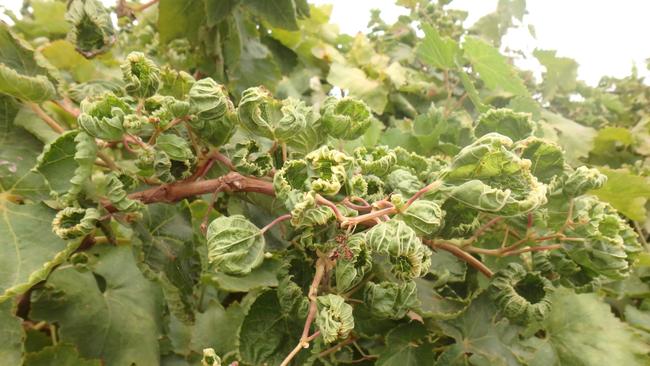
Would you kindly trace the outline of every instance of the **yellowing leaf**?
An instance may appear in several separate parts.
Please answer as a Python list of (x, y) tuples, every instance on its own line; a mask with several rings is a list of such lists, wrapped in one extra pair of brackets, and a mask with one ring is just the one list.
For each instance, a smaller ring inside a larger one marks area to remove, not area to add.
[(633, 220), (637, 221), (641, 221), (645, 220), (647, 214), (645, 206), (647, 201), (650, 197), (650, 183), (647, 178), (631, 173), (624, 169), (620, 169), (616, 170), (603, 168), (598, 169), (609, 178), (606, 183), (602, 188), (591, 192), (602, 200), (606, 201), (623, 214)]

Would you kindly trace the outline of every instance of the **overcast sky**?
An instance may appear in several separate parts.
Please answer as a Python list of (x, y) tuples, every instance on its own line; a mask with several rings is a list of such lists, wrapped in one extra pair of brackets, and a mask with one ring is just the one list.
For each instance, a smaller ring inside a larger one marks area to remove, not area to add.
[[(621, 77), (629, 74), (633, 64), (637, 64), (641, 74), (648, 75), (644, 60), (650, 57), (650, 43), (647, 38), (650, 34), (650, 1), (646, 0), (527, 0), (527, 8), (529, 13), (525, 19), (526, 23), (534, 25), (536, 32), (536, 39), (532, 39), (526, 32), (517, 32), (506, 36), (504, 46), (523, 50), (529, 53), (536, 48), (558, 50), (558, 55), (574, 58), (580, 65), (578, 77), (594, 85), (604, 74)], [(343, 32), (354, 34), (359, 31), (365, 31), (371, 8), (378, 8), (382, 10), (382, 17), (387, 21), (394, 21), (401, 14), (406, 13), (405, 9), (394, 5), (394, 0), (310, 0), (311, 3), (321, 4), (330, 3), (334, 5), (332, 21), (338, 24)], [(469, 11), (468, 25), (495, 9), (498, 0), (453, 0), (451, 7)], [(0, 0), (1, 4), (17, 10), (22, 2), (21, 0)], [(533, 59), (518, 65), (539, 72), (541, 68)], [(105, 3), (112, 4), (115, 0), (101, 0)]]

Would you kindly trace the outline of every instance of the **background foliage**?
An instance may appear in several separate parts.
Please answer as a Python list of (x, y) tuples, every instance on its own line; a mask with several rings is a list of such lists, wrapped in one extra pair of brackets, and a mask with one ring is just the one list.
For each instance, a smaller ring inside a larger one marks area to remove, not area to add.
[(397, 0), (411, 13), (388, 25), (373, 11), (368, 34), (345, 35), (329, 22), (330, 6), (311, 6), (304, 0), (156, 0), (142, 4), (119, 1), (110, 10), (95, 0), (31, 0), (9, 24), (0, 23), (0, 340), (0, 359), (8, 365), (180, 365), (259, 364), (500, 365), (647, 365), (650, 361), (650, 258), (648, 247), (650, 180), (646, 161), (650, 152), (650, 87), (634, 72), (624, 79), (605, 78), (594, 88), (576, 79), (578, 64), (547, 49), (533, 54), (545, 68), (541, 82), (511, 64), (518, 52), (498, 48), (507, 30), (518, 26), (526, 11), (525, 0), (501, 0), (496, 10), (468, 28), (463, 26), (465, 12), (447, 9), (447, 1)]

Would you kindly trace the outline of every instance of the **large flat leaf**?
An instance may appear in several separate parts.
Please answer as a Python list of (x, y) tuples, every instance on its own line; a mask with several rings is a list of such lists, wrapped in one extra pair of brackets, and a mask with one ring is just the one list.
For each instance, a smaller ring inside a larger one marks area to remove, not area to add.
[(23, 129), (14, 125), (13, 122), (17, 115), (19, 108), (16, 102), (9, 96), (0, 94), (0, 147), (0, 193), (0, 205), (3, 200), (19, 201), (23, 199), (39, 200), (48, 197), (49, 190), (42, 176), (31, 171), (42, 148), (43, 144)]
[(516, 73), (514, 68), (510, 65), (505, 57), (499, 53), (497, 49), (478, 38), (474, 37), (467, 37), (463, 45), (464, 54), (469, 60), (475, 70), (488, 88), (492, 90), (502, 90), (520, 96), (528, 96), (529, 94), (523, 82)]
[(244, 4), (251, 9), (252, 12), (268, 22), (275, 27), (291, 30), (298, 30), (296, 7), (294, 0), (276, 0), (272, 1), (262, 0), (244, 0)]
[(195, 310), (194, 292), (201, 272), (200, 258), (193, 241), (193, 232), (190, 209), (185, 200), (177, 205), (157, 204), (148, 205), (144, 217), (137, 226), (136, 231), (141, 243), (136, 246), (138, 250), (142, 268), (144, 273), (147, 277), (160, 283), (169, 306), (176, 316), (187, 321), (192, 321)]
[(81, 355), (87, 358), (101, 358), (106, 366), (137, 365), (159, 365), (159, 352), (158, 337), (160, 333), (161, 297), (159, 288), (143, 277), (137, 267), (130, 247), (95, 247), (88, 253), (91, 258), (90, 270), (81, 272), (71, 266), (60, 267), (50, 275), (43, 289), (33, 294), (31, 318), (51, 322), (57, 322), (60, 327), (59, 336), (61, 341), (72, 343), (78, 348)]
[(0, 344), (0, 360), (7, 365), (19, 365), (22, 356), (24, 332), (21, 323), (22, 323), (21, 319), (13, 315), (12, 306), (14, 305), (10, 302), (0, 303), (0, 339), (4, 340)]
[(37, 352), (27, 354), (23, 366), (49, 366), (53, 365), (60, 366), (102, 366), (101, 360), (90, 360), (82, 358), (75, 347), (69, 344), (58, 344), (55, 346), (49, 346)]
[(435, 354), (433, 351), (433, 345), (426, 341), (427, 331), (425, 327), (421, 323), (415, 322), (401, 325), (391, 330), (386, 337), (386, 347), (379, 356), (375, 365), (384, 366), (408, 366), (433, 365), (435, 361)]
[(456, 343), (450, 346), (438, 359), (438, 364), (442, 365), (455, 364), (490, 365), (519, 365), (520, 363), (514, 351), (511, 347), (517, 340), (517, 330), (509, 326), (507, 320), (497, 320), (495, 316), (496, 310), (490, 299), (486, 295), (482, 295), (473, 301), (469, 308), (459, 317), (453, 320), (442, 322), (441, 327), (445, 333), (455, 339)]
[(578, 63), (572, 59), (563, 57), (556, 56), (556, 51), (552, 50), (536, 50), (532, 53), (545, 68), (542, 92), (546, 100), (552, 100), (555, 95), (558, 91), (565, 92), (574, 90), (576, 86), (576, 82), (578, 67)]
[(0, 93), (5, 93), (24, 100), (39, 102), (50, 99), (56, 95), (56, 91), (53, 84), (49, 79), (49, 74), (46, 68), (43, 67), (36, 61), (34, 52), (26, 42), (20, 40), (10, 31), (5, 23), (0, 22)]
[(160, 39), (161, 43), (165, 44), (177, 38), (185, 38), (195, 43), (198, 39), (199, 29), (205, 20), (205, 6), (203, 0), (161, 0), (159, 4), (158, 24)]
[(629, 366), (650, 364), (650, 346), (646, 344), (632, 331), (630, 327), (615, 317), (607, 304), (603, 302), (594, 294), (582, 294), (578, 295), (567, 289), (561, 289), (556, 291), (552, 298), (553, 308), (544, 325), (547, 336), (546, 340), (555, 352), (558, 365), (624, 365)]
[(251, 307), (242, 325), (239, 335), (239, 351), (242, 361), (247, 364), (260, 365), (264, 364), (273, 365), (279, 365), (284, 358), (298, 342), (302, 331), (301, 321), (298, 317), (294, 318), (286, 318), (279, 303), (275, 290), (266, 292), (259, 297)]
[(41, 204), (35, 204), (17, 205), (13, 203), (0, 200), (0, 302), (6, 300), (12, 296), (23, 293), (35, 284), (45, 279), (54, 266), (64, 261), (67, 256), (77, 247), (78, 242), (65, 242), (52, 232), (51, 224), (55, 211)]
[[(546, 121), (548, 126), (552, 128), (552, 131), (558, 143), (565, 151), (565, 158), (568, 163), (575, 165), (581, 165), (580, 160), (588, 155), (592, 149), (594, 144), (594, 140), (597, 134), (596, 130), (592, 127), (584, 126), (555, 113), (543, 109), (540, 116)], [(545, 136), (543, 137), (553, 139), (553, 136)]]

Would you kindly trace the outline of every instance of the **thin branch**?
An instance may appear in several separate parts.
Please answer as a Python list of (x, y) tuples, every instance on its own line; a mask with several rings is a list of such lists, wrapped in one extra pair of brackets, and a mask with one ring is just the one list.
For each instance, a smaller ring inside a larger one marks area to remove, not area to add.
[(553, 245), (539, 246), (522, 248), (522, 249), (512, 251), (507, 253), (507, 255), (516, 255), (528, 252), (542, 251), (553, 250), (562, 248), (562, 244), (555, 244)]
[(97, 157), (103, 161), (107, 166), (110, 169), (114, 171), (119, 171), (120, 169), (111, 157), (105, 153), (101, 151), (97, 151)]
[(320, 335), (320, 331), (318, 331), (313, 334), (305, 339), (306, 343), (300, 342), (294, 348), (287, 356), (283, 361), (280, 366), (287, 366), (296, 355), (304, 348), (308, 348), (309, 342), (314, 339)]
[(265, 226), (260, 230), (262, 234), (263, 234), (277, 224), (281, 222), (289, 220), (292, 218), (291, 214), (286, 214), (281, 216), (280, 216)]
[(28, 105), (37, 115), (40, 118), (51, 128), (56, 132), (60, 134), (65, 132), (65, 129), (56, 121), (51, 117), (38, 105), (34, 103), (27, 103)]
[(470, 254), (462, 249), (454, 245), (446, 243), (442, 243), (434, 242), (427, 240), (424, 242), (435, 249), (442, 249), (447, 251), (466, 262), (489, 278), (493, 277), (493, 272), (479, 260), (474, 257)]
[(329, 200), (325, 198), (319, 194), (316, 194), (315, 199), (316, 199), (316, 203), (329, 207), (333, 212), (338, 220), (342, 222), (346, 219), (335, 204)]
[(320, 358), (336, 352), (341, 348), (345, 346), (355, 342), (357, 338), (353, 336), (351, 336), (346, 339), (324, 351), (320, 353), (319, 353), (318, 357)]
[(442, 184), (443, 182), (439, 180), (437, 180), (416, 192), (406, 203), (402, 208), (401, 210), (405, 210), (418, 199), (423, 195), (429, 191), (438, 189)]

